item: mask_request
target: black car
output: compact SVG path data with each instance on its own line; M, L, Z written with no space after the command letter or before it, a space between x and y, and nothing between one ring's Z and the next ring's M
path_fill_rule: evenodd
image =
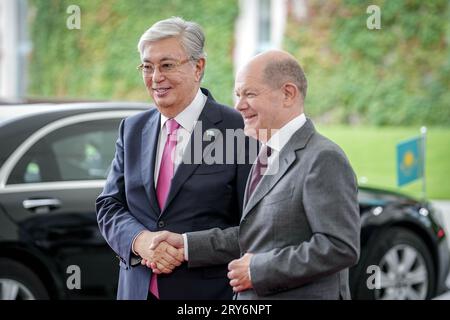
M11 106L0 106L0 299L76 299L99 298L115 299L118 275L118 261L99 231L96 220L94 203L103 186L114 153L119 121L125 117L147 109L149 105L137 103L98 103L47 104ZM359 197L362 225L361 242L362 250L359 264L351 269L351 286L353 299L421 299L430 298L447 289L444 285L448 271L449 257L445 234L436 212L430 206L399 194L370 188L360 188Z

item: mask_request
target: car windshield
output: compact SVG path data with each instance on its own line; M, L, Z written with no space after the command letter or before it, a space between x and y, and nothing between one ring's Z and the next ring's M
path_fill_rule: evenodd
M360 188L358 194L358 200L360 205L371 206L383 206L387 205L391 203L399 202L401 200L407 200L406 196L379 189L367 189Z

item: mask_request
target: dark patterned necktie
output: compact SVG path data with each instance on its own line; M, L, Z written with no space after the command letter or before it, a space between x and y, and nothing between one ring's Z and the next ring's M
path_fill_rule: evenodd
M266 172L268 164L268 159L272 153L272 149L269 147L265 145L261 150L257 158L256 163L254 166L251 177L247 194L247 203L250 198L256 188L256 187Z

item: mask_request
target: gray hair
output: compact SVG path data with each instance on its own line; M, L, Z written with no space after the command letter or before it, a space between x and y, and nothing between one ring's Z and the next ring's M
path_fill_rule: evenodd
M205 36L203 30L197 23L190 21L186 21L179 17L171 17L157 22L144 32L139 41L138 46L138 50L142 56L146 45L149 43L173 37L180 39L181 44L191 60L197 61L202 58L206 58L206 54L204 51Z
M282 58L284 59L270 61L266 66L263 72L265 81L273 88L279 88L285 83L289 81L294 83L298 88L302 95L304 100L306 96L307 90L307 81L306 77L302 68L296 60L289 58Z

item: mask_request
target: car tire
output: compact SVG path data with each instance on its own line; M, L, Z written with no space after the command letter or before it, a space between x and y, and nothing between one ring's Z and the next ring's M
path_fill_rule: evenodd
M49 298L48 292L42 282L35 273L23 264L8 258L0 258L0 300L31 300L40 299L44 300Z
M369 242L362 255L360 263L355 270L357 275L353 282L353 284L356 289L353 293L353 299L364 300L379 300L377 299L397 300L429 299L433 297L436 285L435 282L435 272L433 259L424 241L415 233L405 228L399 227L393 227L381 232L376 238Z

